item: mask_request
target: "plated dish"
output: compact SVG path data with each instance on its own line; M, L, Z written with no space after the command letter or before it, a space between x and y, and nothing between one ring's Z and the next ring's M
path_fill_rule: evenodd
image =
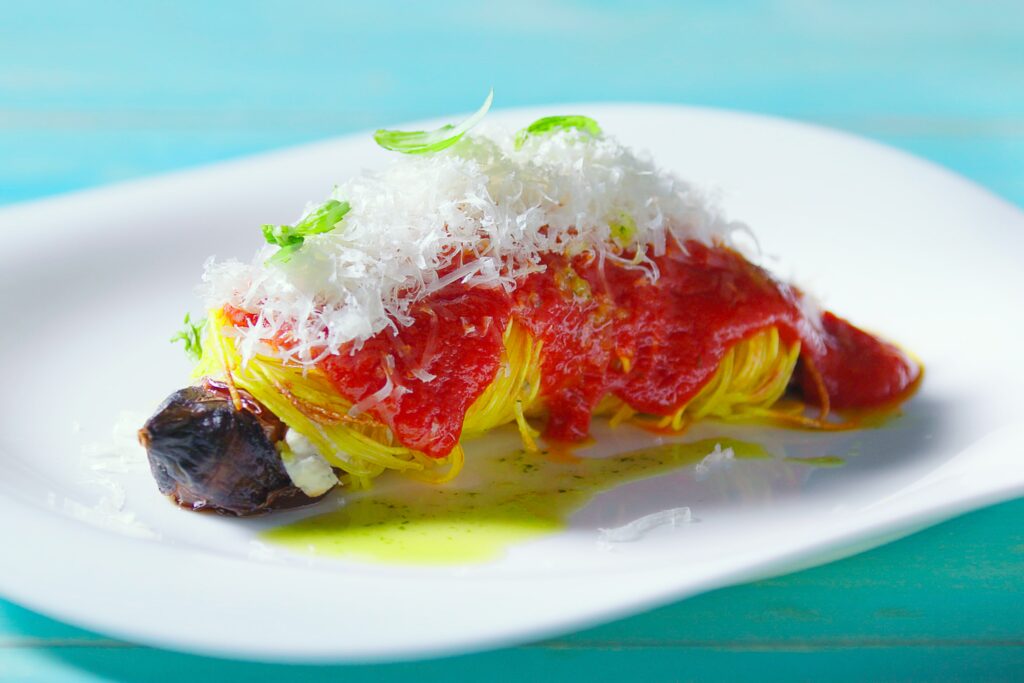
M246 253L238 235L251 235L251 250L263 239L257 225L294 224L297 211L309 198L330 196L330 181L385 167L395 159L365 134L164 177L3 209L0 221L9 248L0 253L0 290L19 293L0 300L0 311L20 332L4 338L0 372L17 391L0 394L0 410L10 418L0 436L0 536L12 551L0 569L0 595L42 612L107 634L169 648L256 659L340 661L421 657L513 644L585 627L709 589L818 563L882 543L926 524L1024 491L1019 410L1005 392L1024 381L1024 368L1009 361L1024 330L1011 312L1024 294L1024 279L1016 261L1024 246L1024 221L1019 210L955 175L899 152L842 134L773 119L682 107L579 104L562 110L585 112L630 148L654 150L660 167L721 189L721 204L756 228L772 271L822 295L828 307L913 351L929 368L926 380L899 418L872 429L820 432L761 425L698 421L680 437L594 420L593 442L573 449L590 478L618 485L595 492L542 535L521 538L487 559L450 564L389 563L292 549L266 536L324 515L362 510L366 499L414 500L418 491L475 491L504 478L500 455L521 451L519 430L511 424L465 442L465 468L454 481L435 487L384 474L367 493L350 489L315 506L244 519L182 512L157 493L143 453L138 467L93 469L122 407L144 413L126 422L129 438L164 397L182 386L193 364L167 342L168 314L196 308L194 286L210 253L222 259ZM678 449L681 458L697 444L704 455L733 448L736 457L700 468L702 457L654 476L623 482L589 464L656 449ZM488 122L515 131L552 111L548 108L488 113ZM629 542L618 531L659 512L665 522ZM827 468L803 461L826 455L844 462ZM751 458L739 443L758 445L768 457ZM432 130L443 122L412 123L402 129ZM259 596L261 619L253 619L253 596ZM509 517L491 516L474 520L501 523Z
M160 490L185 507L245 516L310 503L337 487L364 489L388 469L440 484L457 476L464 463L463 442L510 423L517 425L524 449L539 459L587 440L594 416L609 416L613 425L629 421L666 434L680 434L695 420L759 421L821 431L857 427L857 417L829 419L832 410L892 411L913 392L922 369L897 347L820 308L812 296L775 278L740 252L734 234L751 235L749 226L728 220L697 187L618 141L593 118L579 115L541 117L515 131L473 129L489 108L492 96L465 122L429 132L377 131L379 145L402 154L383 170L360 174L335 188L329 200L310 206L293 225L263 225L266 244L250 263L210 260L202 277L208 318L177 335L197 362L194 385L172 394L139 432Z

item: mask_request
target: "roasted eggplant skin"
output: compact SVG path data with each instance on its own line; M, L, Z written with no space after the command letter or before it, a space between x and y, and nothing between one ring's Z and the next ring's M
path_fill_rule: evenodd
M147 451L151 469L160 491L174 499L180 506L196 510L205 509L228 515L245 516L308 504L315 501L292 484L274 444L283 439L287 428L280 420L248 395L240 396L241 411L223 386L208 382L178 390L169 396L138 433L140 441Z

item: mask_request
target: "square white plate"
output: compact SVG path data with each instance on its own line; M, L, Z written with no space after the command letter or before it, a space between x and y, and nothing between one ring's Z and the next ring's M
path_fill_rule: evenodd
M653 151L659 163L719 193L730 216L752 225L779 276L794 276L839 314L901 343L921 358L928 369L922 388L900 418L878 429L833 435L705 424L676 441L730 436L763 444L775 458L734 463L700 476L692 467L611 489L572 516L567 530L513 546L495 561L451 566L390 565L271 551L255 538L260 530L297 514L252 521L184 513L159 496L145 468L100 476L83 463L83 446L106 440L121 410L151 411L165 395L187 382L188 363L166 340L185 310L198 310L192 291L208 255L249 257L260 241L259 223L289 221L308 200L325 197L333 183L364 167L384 164L388 156L363 135L7 209L0 212L0 311L2 315L0 470L0 592L16 602L88 628L163 647L257 659L342 661L426 656L510 644L575 629L719 586L817 563L870 547L929 523L1024 491L1021 420L1013 396L1024 379L1024 366L1015 358L1022 338L1024 216L1012 206L942 169L871 142L801 124L719 111L648 105L578 105L492 113L489 118L515 128L552 112L586 112L627 143ZM683 505L693 510L694 523L656 528L633 543L601 545L599 529ZM656 438L636 429L598 427L594 456L649 446ZM511 449L508 432L470 444L468 476L476 460ZM846 466L813 468L783 458L795 455L840 455ZM128 494L122 504L112 481Z

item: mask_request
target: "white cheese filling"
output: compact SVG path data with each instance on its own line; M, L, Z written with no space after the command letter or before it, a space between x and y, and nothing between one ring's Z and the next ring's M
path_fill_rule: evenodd
M315 497L322 495L340 483L329 463L322 457L310 440L294 430L289 429L285 437L286 448L281 451L282 461L286 471L294 484L308 496Z

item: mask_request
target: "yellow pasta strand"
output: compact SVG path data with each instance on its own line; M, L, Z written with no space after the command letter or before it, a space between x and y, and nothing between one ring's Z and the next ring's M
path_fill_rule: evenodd
M530 437L540 436L526 424L524 415L529 407L538 401L541 377L540 373L542 344L512 319L506 328L503 339L504 345L502 363L494 380L468 409L463 426L463 436L470 437L481 435L494 428L515 421L519 426L525 443L533 442Z
M222 353L205 355L195 374L230 380L237 387L245 390L277 416L287 425L311 441L324 458L333 466L349 474L354 485L363 485L386 469L405 470L422 470L434 464L434 460L414 450L394 444L390 430L384 425L363 416L348 416L352 403L340 396L324 373L314 368L305 371L300 367L285 365L278 359L257 354L244 364L232 340L223 335L232 329L231 323L221 311L210 311L206 348L218 348Z
M339 395L325 374L317 369L284 365L279 359L258 354L243 364L232 337L233 325L223 312L215 309L211 312L204 348L214 351L205 355L194 373L198 377L206 376L226 381L234 399L239 388L248 392L292 429L309 439L332 466L345 472L350 486L368 486L371 480L385 470L397 470L424 481L440 484L455 477L462 468L464 453L460 444L445 459L435 459L396 443L390 428L366 415L349 415L352 403ZM710 417L726 420L769 419L801 426L830 429L830 423L803 416L801 412L772 409L785 392L799 356L800 344L783 344L776 328L768 328L735 345L725 355L714 376L691 401L672 414L655 420L658 429L680 431L694 420ZM539 432L527 422L527 416L544 415L543 399L539 396L543 345L513 320L505 329L503 357L494 380L468 409L463 426L463 438L474 438L504 424L516 423L526 451L538 451ZM607 395L593 412L597 415L609 415L613 426L629 420L643 420L631 406L616 398Z

